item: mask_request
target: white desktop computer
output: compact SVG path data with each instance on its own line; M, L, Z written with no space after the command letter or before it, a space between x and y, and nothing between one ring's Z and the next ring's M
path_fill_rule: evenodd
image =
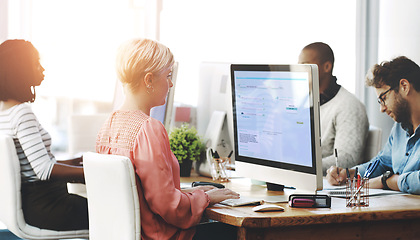
M228 156L233 149L233 125L232 102L230 76L230 67L231 63L217 62L203 62L200 64L199 87L199 94L197 108L197 127L198 133L205 139L207 148L217 152L222 157ZM207 159L207 161L199 164L196 168L200 175L211 176L210 159ZM232 155L231 160L231 164L235 164L234 156Z
M231 69L231 78L234 136L234 148L236 171L236 175L262 181L294 187L300 193L306 193L315 194L317 190L322 189L322 162L320 140L318 71L317 65L302 64L290 65L264 65L232 64Z

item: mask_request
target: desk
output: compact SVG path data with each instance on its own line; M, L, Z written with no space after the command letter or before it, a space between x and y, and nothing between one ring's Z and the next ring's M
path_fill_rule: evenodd
M420 196L412 195L387 195L389 196L371 197L369 202L370 206L366 207L349 208L345 207L345 199L337 198L332 198L332 208L291 208L285 203L278 204L285 208L284 212L257 213L252 211L252 206L238 207L230 207L218 204L206 209L205 216L210 219L233 225L238 227L238 239L341 239L347 239L351 240L358 239L420 239ZM264 186L252 185L249 179L234 179L225 186L245 196L258 197L283 194L282 192L267 191ZM212 179L194 176L187 178L181 178L181 182L208 181Z

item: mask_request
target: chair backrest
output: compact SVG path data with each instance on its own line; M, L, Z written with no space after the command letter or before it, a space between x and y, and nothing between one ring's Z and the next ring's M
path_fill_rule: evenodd
M367 139L366 143L363 158L364 156L364 161L366 162L370 160L377 155L380 150L381 150L382 144L382 129L372 125L370 125Z
M0 221L6 225L9 231L21 238L30 239L41 239L88 238L89 232L88 230L73 231L55 231L38 228L27 224L25 221L22 209L21 198L21 182L20 165L16 151L15 145L11 136L0 135Z
M132 164L129 158L123 156L100 154L91 152L87 152L83 156L85 178L88 201L90 238L92 240L116 239L135 240L140 240L140 213L139 202L134 169Z

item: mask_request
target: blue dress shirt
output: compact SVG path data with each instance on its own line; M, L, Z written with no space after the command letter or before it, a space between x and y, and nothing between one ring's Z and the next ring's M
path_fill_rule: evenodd
M420 140L419 142L420 134L420 127L417 127L413 135L409 136L409 134L402 128L400 123L395 123L391 131L388 141L381 152L375 157L367 163L358 166L361 174L363 176L370 162L379 160L379 164L369 177L371 178L378 177L388 170L392 170L395 174L399 174L398 182L398 186L401 191L412 194L420 194Z

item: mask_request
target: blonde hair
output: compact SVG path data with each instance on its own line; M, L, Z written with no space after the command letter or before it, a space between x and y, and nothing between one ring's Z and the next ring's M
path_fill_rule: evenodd
M127 83L132 91L137 89L147 73L159 74L164 70L170 67L174 64L174 58L172 53L169 48L156 41L148 39L133 39L122 44L117 53L117 61L116 65L118 78L124 86Z

